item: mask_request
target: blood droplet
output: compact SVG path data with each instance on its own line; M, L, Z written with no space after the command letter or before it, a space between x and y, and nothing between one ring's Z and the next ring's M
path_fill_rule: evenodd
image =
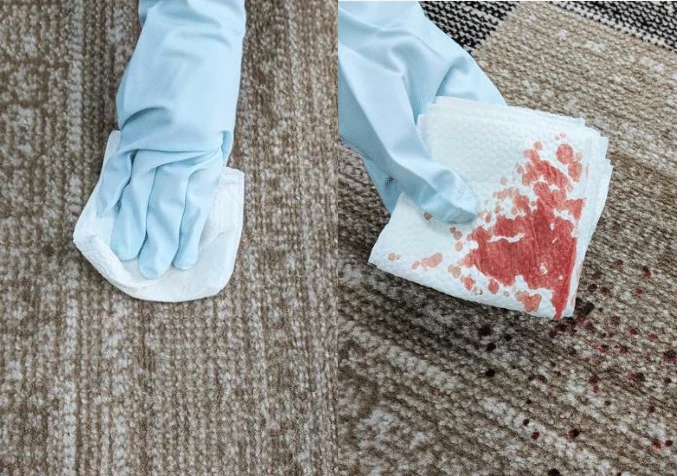
M426 272L428 268L434 268L438 266L442 262L443 256L441 253L436 253L431 256L423 259L419 262L421 266Z
M524 308L526 312L534 312L538 310L540 305L541 299L541 295L531 295L525 291L520 291L515 294L516 299L523 304Z
M461 273L461 268L457 266L450 265L448 268L449 273L455 278L459 278Z
M497 281L493 279L491 279L488 285L488 287L489 291L493 294L497 294L497 293L499 289L499 285Z

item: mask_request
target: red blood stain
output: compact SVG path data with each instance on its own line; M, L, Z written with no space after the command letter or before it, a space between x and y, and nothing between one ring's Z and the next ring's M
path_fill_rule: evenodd
M448 268L448 272L455 278L459 278L461 273L461 268L457 266L450 265Z
M557 159L563 164L567 165L569 175L573 180L577 182L580 180L582 169L582 165L580 162L581 157L580 153L574 154L572 147L567 144L562 144L558 146L556 154Z
M466 276L462 278L462 281L466 289L469 291L472 289L475 284L475 280L471 277L470 276Z
M460 240L462 236L462 232L461 232L454 227L452 227L451 226L450 231L456 240Z
M521 211L526 213L530 211L529 202L529 200L527 196L519 194L519 195L514 196L513 201L517 210Z
M517 167L523 184L531 187L537 196L537 201L530 203L528 197L519 193L513 186L493 194L501 200L512 198L516 216L512 218L497 214L494 226L478 226L468 235L468 239L477 242L478 247L470 251L462 261L467 266L474 266L481 272L504 286L516 285L516 277L520 275L531 291L541 288L552 290L552 304L555 309L555 317L560 318L568 302L571 278L574 274L577 240L573 235L576 221L580 219L585 199L568 199L568 192L573 176L569 176L538 155L543 145L537 142L532 149L525 150L524 155L528 159L524 167ZM527 312L533 312L539 308L541 297L523 291L515 296L524 305ZM569 165L578 162L570 146L562 143L558 149L558 160ZM560 213L567 211L573 220Z
M633 293L636 296L640 296L642 295L644 291L640 288L636 288Z
M541 432L535 431L531 434L531 438L534 440L538 440L540 437L540 433Z
M455 245L455 250L460 252L463 248L463 243L460 241L458 241Z
M657 339L657 335L654 333L650 333L648 336L649 340L653 342L655 342Z
M671 440L666 440L664 444L666 448L667 447L671 447L673 445L673 441Z
M394 253L389 253L388 255L388 259L391 261L393 261L397 259L401 256Z
M616 267L621 268L624 263L625 262L621 259L616 259L614 263Z
M538 310L540 305L541 299L541 295L531 295L525 291L520 291L514 294L518 301L522 303L526 312L534 312Z
M591 277L593 280L597 280L601 279L602 275L602 273L597 271L593 273Z
M664 352L663 355L663 361L668 364L672 365L677 364L677 352L674 350L670 349L670 350Z
M648 267L644 266L643 269L643 277L646 278L651 278L652 276L651 270Z
M661 443L657 438L653 438L651 441L651 445L653 450L657 451L661 449Z
M491 217L492 217L491 213L488 213L485 218L485 222L488 223L491 221Z
M425 270L429 268L434 268L438 266L442 262L443 256L441 253L436 253L431 256L423 259L420 262L421 267Z
M411 266L412 269L415 270L420 266L420 262L418 260L414 262L413 262Z
M497 281L493 279L491 279L488 285L488 287L489 291L493 294L497 294L497 293L499 289L499 285Z
M627 331L627 334L631 336L636 336L638 335L638 331L637 330L633 328L629 328Z

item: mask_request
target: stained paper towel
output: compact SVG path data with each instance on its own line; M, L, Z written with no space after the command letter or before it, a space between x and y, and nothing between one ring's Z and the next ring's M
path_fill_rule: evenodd
M479 207L475 220L468 224L449 226L418 209L409 198L402 194L389 222L374 245L369 261L380 269L462 299L525 312L538 316L558 318L573 315L576 290L585 254L606 200L612 168L605 156L609 141L594 130L585 126L583 120L520 108L482 104L451 98L438 98L418 120L420 132L433 159L456 171L478 197Z
M139 299L166 302L180 302L212 296L224 288L232 274L243 225L244 173L231 168L224 167L211 211L199 244L198 262L190 270L180 270L172 266L165 274L154 280L145 279L139 272L138 259L122 262L111 249L110 241L116 209L102 216L97 215L96 206L99 189L99 182L95 187L77 222L74 233L74 243L86 258L104 278L124 292ZM120 131L113 131L109 137L104 155L104 163L116 152L120 141Z

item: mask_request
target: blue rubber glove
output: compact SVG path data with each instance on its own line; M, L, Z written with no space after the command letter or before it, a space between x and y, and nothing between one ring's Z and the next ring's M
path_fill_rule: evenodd
M457 174L431 159L416 129L417 117L436 96L452 96L496 104L505 104L501 95L470 55L428 20L417 2L338 2L339 70L339 136L362 156L367 170L389 211L393 211L400 193L404 192L423 210L446 222L468 222L476 216L476 198Z
M111 238L111 247L121 260L139 259L140 272L149 279L160 277L172 264L181 269L188 269L196 263L199 240L209 214L221 172L232 148L236 106L239 89L243 38L245 29L244 0L139 0L139 13L142 29L136 48L122 79L117 96L118 125L121 131L121 143L116 155L107 162L103 170L98 210L101 215L119 205Z

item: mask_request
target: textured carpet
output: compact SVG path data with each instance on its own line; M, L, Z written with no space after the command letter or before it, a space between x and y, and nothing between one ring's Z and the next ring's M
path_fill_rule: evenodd
M103 280L70 243L74 224L97 179L107 135L114 126L114 93L138 36L135 1L3 1L0 23L0 374L0 475L36 474L219 474L333 474L336 461L335 397L336 380L336 127L336 7L327 1L248 1L248 23L235 145L230 164L246 173L245 231L233 277L225 290L214 298L176 305L146 303L130 299Z
M471 51L511 104L582 117L611 139L609 158L615 167L607 204L587 255L580 286L576 318L552 321L464 302L381 272L367 264L369 252L388 217L357 156L341 146L339 152L339 393L338 414L340 469L347 474L576 474L677 474L677 332L676 319L677 173L677 54L673 49L677 24L672 4L554 4L525 2L520 4L425 4L425 11L445 30Z

